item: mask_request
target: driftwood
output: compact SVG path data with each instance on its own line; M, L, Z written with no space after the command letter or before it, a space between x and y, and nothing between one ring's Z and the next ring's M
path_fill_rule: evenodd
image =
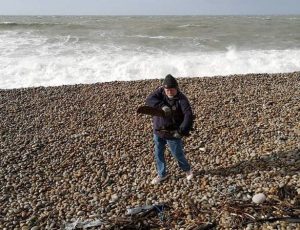
M155 205L150 209L143 212L137 213L139 214L132 215L126 218L124 217L121 218L119 217L115 219L115 223L108 229L114 230L125 229L140 230L144 230L156 228L161 227L161 225L160 221L162 221L163 210L166 210L164 209L169 207L168 206L163 204L164 205Z
M300 223L300 217L276 217L272 218L268 218L258 219L253 222L249 222L246 224L257 222L270 222L283 221L291 223Z

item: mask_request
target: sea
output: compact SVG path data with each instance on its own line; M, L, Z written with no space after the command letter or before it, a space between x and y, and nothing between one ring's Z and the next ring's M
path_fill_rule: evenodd
M51 86L116 81L126 81L161 78L168 74L178 77L205 77L236 74L257 73L279 73L300 71L300 16L287 16L0 16L0 89L6 89L43 86Z

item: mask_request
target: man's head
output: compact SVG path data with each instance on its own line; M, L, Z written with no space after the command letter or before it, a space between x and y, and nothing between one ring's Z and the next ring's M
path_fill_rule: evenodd
M178 90L178 84L175 78L170 74L168 74L165 78L163 82L164 91L169 98L172 98L177 94Z

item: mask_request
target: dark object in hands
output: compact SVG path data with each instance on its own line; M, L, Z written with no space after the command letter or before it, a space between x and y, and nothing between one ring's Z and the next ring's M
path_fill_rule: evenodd
M142 114L154 116L165 117L165 112L161 109L155 108L148 106L140 106L139 108L138 106L137 113Z
M139 106L137 110L138 115L139 114L143 114L147 115L163 117L167 117L165 113L162 109L158 108L150 107L151 106L142 105L144 106ZM177 116L179 113L176 111L171 111L171 113L172 115Z

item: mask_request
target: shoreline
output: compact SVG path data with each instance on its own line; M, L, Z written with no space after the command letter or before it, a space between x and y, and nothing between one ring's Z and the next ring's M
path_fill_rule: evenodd
M160 229L189 229L200 225L200 223L216 221L217 228L223 229L235 227L241 228L241 224L251 220L245 213L260 219L266 217L280 217L288 215L282 207L291 209L293 213L298 215L296 208L300 201L300 104L300 71L291 73L235 75L193 78L177 78L181 89L189 98L196 117L195 130L190 137L184 139L186 155L192 166L196 176L191 183L187 181L168 151L166 157L171 177L160 185L153 186L149 183L155 175L153 152L151 118L137 115L135 111L138 106L143 104L147 95L160 85L161 79L129 81L118 81L101 83L10 89L0 89L1 102L0 107L1 152L0 182L3 186L0 195L1 229L23 228L28 229L35 226L42 228L58 229L78 218L82 220L99 219L105 222L101 229L112 227L118 218L127 218L125 209L147 204L165 203L171 208L165 212L169 218L168 223L159 221L158 217L154 216L146 220L160 225ZM267 227L288 226L296 229L300 224L281 222L249 223L243 226L252 229ZM260 205L252 204L251 197L257 193L264 193L267 197L267 201ZM235 216L231 213L240 213L243 217Z
M21 90L28 90L36 88L53 88L58 87L79 86L85 86L94 85L105 84L122 83L139 82L143 81L147 82L156 81L161 81L164 79L162 78L150 78L152 79L148 79L128 80L120 80L122 81L117 80L104 82L86 83L70 84L59 85L49 86L32 86L28 87L12 88L0 88L0 91ZM300 72L300 71L292 71L294 72L274 73L250 73L240 74L220 75L208 76L204 76L196 77L198 76L186 77L179 76L175 77L179 79L214 79L229 78L227 79L245 77L245 78L258 77L265 77L283 75L287 75L299 74Z

